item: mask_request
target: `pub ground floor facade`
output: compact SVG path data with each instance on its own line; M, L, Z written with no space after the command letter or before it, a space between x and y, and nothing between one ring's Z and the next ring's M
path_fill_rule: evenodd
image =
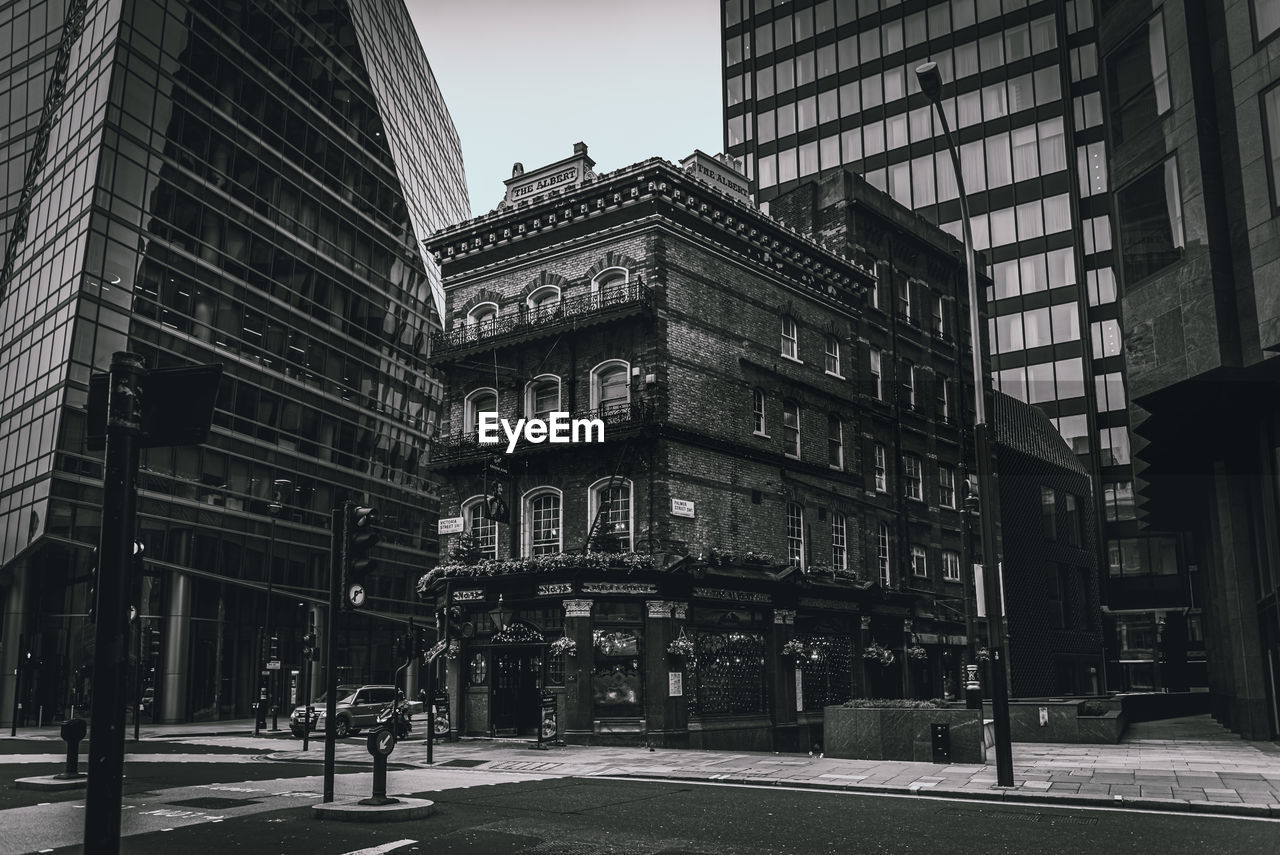
M702 749L804 751L822 743L822 707L857 697L962 698L963 627L914 613L914 598L863 585L759 568L705 568L686 559L668 571L631 571L622 568L493 576L476 575L439 579L424 592L444 615L451 642L444 675L453 732L465 736L537 736L581 744L635 744Z

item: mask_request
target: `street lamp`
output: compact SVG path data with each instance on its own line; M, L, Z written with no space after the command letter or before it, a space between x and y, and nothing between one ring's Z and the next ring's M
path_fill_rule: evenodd
M1013 787L1013 779L1007 681L1005 671L1005 644L1002 607L1003 603L996 549L995 520L996 509L992 478L988 420L985 406L979 301L975 255L970 214L959 153L954 143L941 102L942 79L936 63L929 62L915 68L920 88L933 104L940 121L953 165L961 207L962 230L967 281L975 407L974 439L978 485L978 500L987 504L980 511L981 520L979 554L982 558L984 589L992 670L992 695L998 786Z
M281 488L285 486L292 487L292 482L286 479L275 479L272 499L267 508L270 514L270 539L266 565L266 596L265 643L268 647L268 651L264 651L264 660L268 663L272 662L271 653L276 652L273 637L272 606L273 584L273 569L277 519L284 506L281 500ZM271 731L278 732L277 682L279 674L272 675L268 666L267 684L268 688L268 702L272 716ZM255 717L255 727L257 722L263 717Z

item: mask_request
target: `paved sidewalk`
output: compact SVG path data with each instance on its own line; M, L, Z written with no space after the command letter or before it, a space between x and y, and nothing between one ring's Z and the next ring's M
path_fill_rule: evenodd
M941 796L1241 815L1280 818L1280 745L1242 741L1205 716L1132 725L1119 745L1013 744L1014 788L997 788L995 764L949 764L852 760L793 754L614 747L558 746L538 751L530 740L466 739L434 746L435 766L503 773L521 772L555 776L620 776ZM321 761L324 742L313 741L309 752L287 735L252 737L252 722L225 722L220 724L144 727L142 738L270 751L272 759ZM412 737L398 745L390 760L402 766L426 767L426 742ZM363 737L340 741L336 758L343 763L370 763Z

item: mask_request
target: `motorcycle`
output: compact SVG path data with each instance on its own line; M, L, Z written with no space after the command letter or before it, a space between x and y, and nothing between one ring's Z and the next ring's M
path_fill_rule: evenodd
M375 719L378 727L390 730L398 740L408 736L412 728L412 710L402 691L398 691L396 700L386 705L378 714Z

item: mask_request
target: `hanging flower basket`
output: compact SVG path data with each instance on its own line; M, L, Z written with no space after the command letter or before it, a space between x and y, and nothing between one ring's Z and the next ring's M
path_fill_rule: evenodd
M925 660L928 655L927 650L923 647L917 644L915 644L907 648L905 652L907 657L914 660Z
M568 657L572 657L576 655L576 641L567 637L562 636L554 641L549 645L549 651L550 655L555 656L563 655Z
M781 650L781 655L785 657L790 657L798 659L806 655L806 647L804 643L798 639L791 639L783 644Z
M894 652L888 648L884 647L877 643L873 643L863 651L863 658L871 662L879 665L885 667L892 665L896 660Z
M460 653L461 647L460 642L456 640L451 640L448 645L444 653L445 657L448 659L456 659Z
M671 641L667 648L667 653L673 657L684 658L692 656L694 652L694 644L692 640L686 636L682 627L677 638Z

